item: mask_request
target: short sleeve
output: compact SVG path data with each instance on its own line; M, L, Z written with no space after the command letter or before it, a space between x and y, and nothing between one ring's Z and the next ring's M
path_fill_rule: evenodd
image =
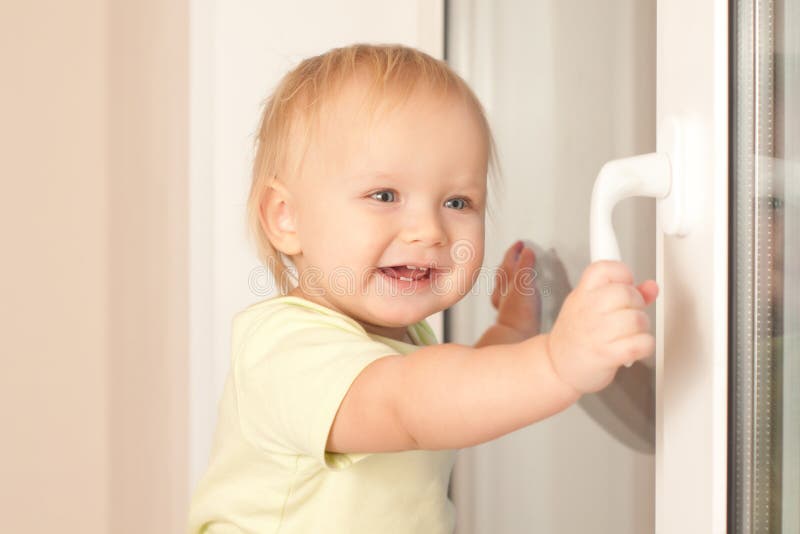
M300 305L286 303L269 307L245 319L236 317L242 324L234 324L234 351L232 363L239 419L243 434L253 445L265 451L281 454L304 454L315 458L327 469L341 469L366 457L371 453L343 454L325 452L329 431L342 400L358 374L371 362L381 357L398 353L392 347L370 338L360 325L351 319L335 312L326 313Z

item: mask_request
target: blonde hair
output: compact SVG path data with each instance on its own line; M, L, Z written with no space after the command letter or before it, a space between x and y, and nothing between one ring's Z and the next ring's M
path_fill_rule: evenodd
M251 187L247 204L246 225L250 236L255 238L259 259L269 268L281 295L289 291L288 278L295 278L288 268L292 261L273 246L261 225L260 214L262 195L278 176L295 176L301 168L303 158L317 130L321 109L335 101L337 93L344 83L358 76L365 76L371 83L366 102L371 112L388 100L395 105L405 100L418 83L424 83L439 94L448 95L453 90L474 108L484 131L489 158L488 170L489 178L498 186L501 173L494 140L483 106L464 80L444 62L416 49L401 45L354 44L350 46L332 49L322 54L304 60L282 78L270 96L266 99L256 138ZM292 144L291 139L303 139L302 148ZM487 214L492 218L491 204L487 201Z

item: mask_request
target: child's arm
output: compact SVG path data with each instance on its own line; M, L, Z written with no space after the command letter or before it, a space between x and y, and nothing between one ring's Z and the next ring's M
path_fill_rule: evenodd
M477 348L492 345L518 343L532 336L521 334L518 330L498 322L488 328L474 346Z
M452 449L466 447L494 439L559 412L572 404L584 393L597 391L609 384L621 364L648 356L652 352L653 342L643 309L656 298L657 287L649 281L635 289L628 269L619 262L598 262L588 267L581 281L565 302L550 334L532 337L518 343L474 347L456 344L447 344L425 347L405 356L387 356L372 363L357 377L342 403L331 430L327 450L335 452L379 452L415 449Z
M425 347L405 356L395 355L380 358L366 367L356 379L340 405L329 435L326 450L333 452L384 452L417 449L438 449L461 448L485 442L554 414L568 407L580 397L579 393L559 379L549 361L545 336L537 336L521 343L492 345L480 348L450 343Z
M549 357L547 335L541 335L513 344L498 344L477 348L451 344L425 348L406 356L405 378L412 393L401 397L400 412L404 423L419 449L454 449L468 447L492 440L558 413L577 401L581 393L557 376Z

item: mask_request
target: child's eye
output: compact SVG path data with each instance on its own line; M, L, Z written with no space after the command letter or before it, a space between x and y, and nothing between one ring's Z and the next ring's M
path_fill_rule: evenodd
M371 194L370 197L383 202L390 202L394 201L396 196L394 191L388 190L382 190Z
M447 207L448 203L455 203L450 205L458 210L462 210L469 206L469 202L468 199L462 198L455 198L448 200L445 204Z

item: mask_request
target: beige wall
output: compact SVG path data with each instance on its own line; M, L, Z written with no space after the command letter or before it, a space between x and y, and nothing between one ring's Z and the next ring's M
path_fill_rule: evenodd
M187 394L186 291L187 4L180 0L117 1L75 0L71 2L3 2L0 6L0 233L3 250L0 272L0 429L0 499L4 532L149 533L181 532L185 514Z
M188 213L188 3L184 0L111 0L108 19L109 141L109 229L110 307L111 494L111 529L114 534L137 533L172 533L184 531L187 488L188 380Z

